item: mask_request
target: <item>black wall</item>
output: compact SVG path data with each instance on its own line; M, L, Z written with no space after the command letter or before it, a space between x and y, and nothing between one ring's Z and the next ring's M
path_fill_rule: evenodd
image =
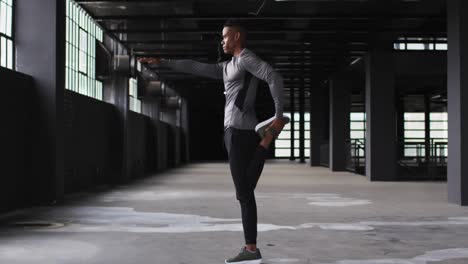
M122 137L117 110L113 105L85 96L69 91L65 91L65 188L67 193L97 184L110 183L114 183L116 177L122 169Z
M150 162L154 162L154 160L149 160L147 153L154 145L149 144L150 135L152 132L150 129L150 119L146 116L130 111L128 119L128 126L129 140L127 144L128 157L128 163L130 175L131 178L136 178L144 176L145 173L149 171L147 168L149 166Z
M188 111L189 121L190 161L227 160L227 155L223 145L224 119L224 107L225 99L223 85L221 82L218 84L194 85L187 85L186 91L181 91L189 100Z
M31 172L31 145L36 126L34 122L38 118L33 114L36 107L32 105L33 99L33 82L32 77L3 68L0 68L0 86L2 90L2 102L0 105L0 109L2 124L2 129L0 129L1 153L2 158L1 165L0 204L0 211L4 211L25 205L31 197L32 192L30 188L35 185L30 182L34 182L37 177Z
M123 129L120 123L119 112L114 105L90 98L70 91L66 91L65 111L65 180L67 193L84 189L100 184L119 184L119 176L123 168L122 164L123 150ZM126 155L130 179L139 178L158 171L162 171L182 164L180 138L182 134L182 129L161 121L155 120L149 117L135 112L129 111L127 122L128 134L127 151Z
M123 170L123 129L117 106L66 90L64 94L64 187L65 193L80 191L101 184L118 184ZM32 161L36 158L33 150L34 142L41 140L37 132L40 121L36 113L39 102L33 78L11 70L0 68L0 86L4 90L3 101L1 105L2 121L1 137L2 145L2 182L0 186L0 212L42 203L43 199L38 199L43 190L38 189L42 180L32 169ZM131 179L137 178L178 166L187 162L185 133L183 128L130 111L127 121L128 134L127 159Z

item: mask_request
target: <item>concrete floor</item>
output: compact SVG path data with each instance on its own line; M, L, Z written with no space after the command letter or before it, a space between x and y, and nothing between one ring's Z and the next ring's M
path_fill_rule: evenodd
M446 183L436 182L369 182L362 176L349 173L332 173L326 168L311 168L305 165L283 161L268 161L257 188L257 197L259 224L258 238L265 264L289 263L306 264L449 264L468 263L468 208L447 203ZM203 163L190 165L132 183L115 189L76 194L67 198L65 205L24 210L2 216L11 223L15 222L42 221L56 223L53 227L44 228L3 226L0 232L0 263L45 263L49 264L92 263L219 264L240 250L243 240L239 206L236 200L228 165L224 163Z

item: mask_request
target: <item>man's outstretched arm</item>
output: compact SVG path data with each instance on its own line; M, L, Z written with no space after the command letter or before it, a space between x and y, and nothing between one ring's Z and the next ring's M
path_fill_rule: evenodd
M202 76L214 79L223 79L223 63L213 64L201 63L196 61L190 60L170 60L155 58L140 58L139 61L145 63L152 64L156 64L161 66L170 68L176 71L186 73Z

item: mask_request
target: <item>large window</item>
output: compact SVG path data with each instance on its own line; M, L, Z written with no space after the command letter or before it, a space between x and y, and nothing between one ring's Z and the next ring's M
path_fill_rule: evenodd
M404 142L405 148L404 153L405 157L418 157L420 158L425 157L425 114L421 112L409 113L408 112L404 114ZM430 129L429 133L430 137L429 142L431 145L431 156L443 157L447 157L448 127L448 117L446 112L432 112L429 116L429 125Z
M299 119L299 113L295 113L294 116L295 120L294 124L290 123L286 124L283 130L278 137L275 142L275 157L280 158L285 158L290 157L291 153L291 125L294 125L294 156L299 158L299 128L300 124ZM305 158L310 156L310 113L304 113L304 125L305 129L304 154ZM286 113L285 111L284 115L290 117L291 117L291 113Z
M404 157L425 157L425 112L405 112L404 115Z
M14 41L13 33L14 35L13 24L13 0L0 0L0 66L3 67L8 68L13 70L15 66L14 53Z
M447 153L448 149L447 150L448 134L448 117L447 112L431 112L430 115L430 134L431 142L433 149L432 155L439 157L447 157Z
M130 78L129 81L129 109L134 112L141 113L142 108L141 107L141 102L137 97L137 80L133 78Z
M397 50L447 50L448 46L447 45L447 38L431 38L409 37L405 37L407 38L401 37L403 38L398 38L398 39L394 44L394 49Z
M66 0L66 83L65 85L66 89L97 99L102 100L102 83L96 79L95 69L96 67L96 41L103 41L103 32L85 11L77 4L72 0Z
M350 151L352 156L356 156L363 157L364 155L365 143L366 117L366 113L360 112L351 112L350 115L350 134L351 144L354 148Z

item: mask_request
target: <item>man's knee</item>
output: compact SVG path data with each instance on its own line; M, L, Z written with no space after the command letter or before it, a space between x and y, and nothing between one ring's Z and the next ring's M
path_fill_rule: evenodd
M240 203L248 203L253 202L255 201L254 192L250 191L249 192L241 193L238 192L236 195L237 199Z

